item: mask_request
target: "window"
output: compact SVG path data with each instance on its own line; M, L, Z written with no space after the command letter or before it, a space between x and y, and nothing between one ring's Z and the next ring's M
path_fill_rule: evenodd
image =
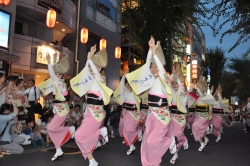
M15 22L15 33L18 34L22 34L23 27L23 23L16 21Z

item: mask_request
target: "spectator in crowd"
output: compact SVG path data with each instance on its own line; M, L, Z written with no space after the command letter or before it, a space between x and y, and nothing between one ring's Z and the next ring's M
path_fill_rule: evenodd
M10 104L12 103L12 99L15 100L13 99L17 99L14 85L14 78L10 77L8 78L7 79L8 85L6 93L6 97L5 102Z
M234 114L234 118L235 122L241 121L240 120L240 108L237 106L235 109Z
M48 117L47 115L45 119L43 122L41 118L39 118L37 122L38 130L39 130L41 134L45 135L46 139L46 144L49 145L50 141L49 134L48 136L47 128L52 119L52 116L48 115Z
M81 110L81 106L77 104L76 104L71 115L73 117L76 124L77 125L76 128L79 126L80 126L82 119L82 112L79 110Z
M30 79L29 82L29 87L26 91L27 96L30 107L28 111L28 114L29 118L35 120L34 113L42 114L40 113L42 112L37 112L40 110L36 110L36 105L38 104L40 97L40 92L39 87L38 89L35 85L35 81L34 79Z
M39 147L37 145L36 142L37 141L39 140L42 146L40 147L42 148L47 146L49 146L45 144L44 139L43 139L39 129L35 132L33 132L33 130L34 124L35 124L33 119L28 119L27 121L26 119L26 124L27 126L25 130L24 129L23 133L30 136L31 138L32 149L33 148L35 149Z
M8 88L5 84L6 77L5 76L3 73L0 73L0 104L1 106L4 102L5 104L6 94L7 88Z
M43 107L41 115L41 120L44 121L50 116L52 117L54 116L53 109L53 103L54 99L53 98L52 93L51 93L47 95L43 95L42 93L43 101Z
M243 107L242 111L242 115L245 120L246 128L245 133L249 133L250 131L250 97L248 97L246 105Z
M26 138L17 136L12 139L12 135L9 132L12 126L13 125L17 124L18 120L17 121L18 110L17 105L16 103L12 101L12 105L5 103L1 105L0 112L0 147L1 151L0 155L2 155L2 153L9 154L19 154L23 153L23 147L19 146L26 140L24 139Z
M72 99L74 103L74 106L79 105L80 106L80 110L78 111L82 112L83 104L83 98L78 96L78 95L74 93Z
M15 99L19 100L21 104L20 107L18 104L18 109L21 110L23 110L24 108L25 112L28 112L26 108L30 107L28 103L27 96L25 90L23 89L24 81L22 78L18 78L15 83L16 87L15 88ZM23 121L19 121L22 123L26 122L22 120ZM34 117L32 117L30 118L34 119Z

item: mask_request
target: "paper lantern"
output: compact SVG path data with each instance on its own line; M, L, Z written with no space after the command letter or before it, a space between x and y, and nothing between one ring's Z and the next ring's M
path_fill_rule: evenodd
M11 0L0 0L0 4L4 6L8 6L10 4Z
M54 28L56 21L56 12L52 9L50 9L47 13L47 15L46 24L48 28Z
M87 43L88 39L88 29L84 28L82 28L81 33L81 41L83 44Z
M115 50L115 58L119 59L121 56L121 48L120 47L116 47Z
M105 39L101 39L99 44L100 50L106 49L106 40Z

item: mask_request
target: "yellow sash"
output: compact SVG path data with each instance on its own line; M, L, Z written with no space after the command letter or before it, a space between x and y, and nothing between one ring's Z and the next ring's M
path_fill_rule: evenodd
M187 110L185 104L187 96L186 95L183 90L181 90L180 86L179 88L176 95L176 101L178 110L183 113L187 113Z
M88 66L86 65L82 71L80 73L70 80L70 84L72 89L75 93L81 97L82 96L89 90L89 86L90 87L93 80L94 79L89 70Z
M100 80L96 78L97 83L98 83L101 88L102 92L101 93L103 98L104 104L105 105L109 104L110 102L110 98L113 92L113 90L112 90L105 85L99 81Z
M165 73L163 76L159 75L160 80L163 85L164 86L166 90L166 94L165 94L167 98L168 102L168 105L171 106L172 104L172 102L173 96L171 87L168 85L168 81L169 81L167 76Z
M138 95L147 90L152 86L155 80L155 77L151 74L150 67L150 63L148 62L138 69L130 73L126 74L126 79L127 77L128 82L133 90L136 94L137 95Z
M51 78L47 79L47 80L43 82L36 86L41 90L41 91L44 95L48 95L49 93L53 92L54 86L53 80Z
M118 87L114 92L113 94L114 98L117 103L117 104L122 105L125 99L125 76L123 76Z
M142 101L142 103L146 104L147 106L148 104L148 90L144 92L140 95L140 97Z

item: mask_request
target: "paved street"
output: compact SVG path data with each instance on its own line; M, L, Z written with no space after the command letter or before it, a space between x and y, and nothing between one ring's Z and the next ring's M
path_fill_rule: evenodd
M230 128L225 128L223 133L221 142L217 143L213 140L217 139L212 135L207 135L210 141L208 145L203 152L198 152L199 143L195 142L192 136L190 136L190 130L186 130L185 132L188 137L189 141L189 149L184 151L182 148L179 153L179 157L175 165L184 166L246 166L250 166L250 134L245 134L242 128L242 123L236 123ZM51 157L55 154L55 149L51 146L47 148L38 150L32 150L30 146L31 145L25 146L25 151L23 154L19 155L4 156L3 158L0 158L0 165L3 166L68 166L88 166L88 161L84 160L76 145L72 139L71 141L64 146L62 150L66 153L63 158L58 161L51 162ZM126 155L127 147L121 144L122 140L121 138L115 138L111 139L109 144L98 150L94 151L94 157L98 162L100 166L141 166L140 157L140 143L137 142L135 145L137 147L136 151L133 155L129 156ZM168 151L163 157L162 162L160 166L173 165L169 163L171 156Z

